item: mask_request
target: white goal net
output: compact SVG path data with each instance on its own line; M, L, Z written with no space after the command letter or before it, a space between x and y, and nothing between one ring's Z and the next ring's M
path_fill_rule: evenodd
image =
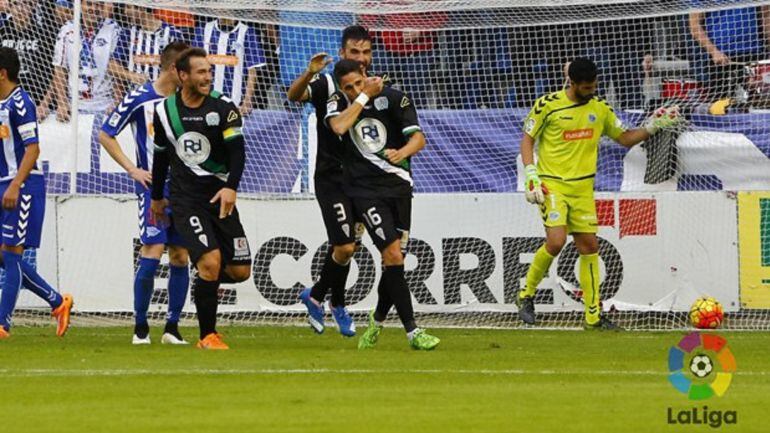
M406 272L419 322L422 326L519 327L514 302L529 264L544 235L538 209L524 201L519 150L523 120L538 97L565 88L565 64L576 57L591 57L599 67L599 91L627 127L639 126L657 106L678 104L687 124L629 150L607 139L600 144L595 186L599 224L602 306L610 318L631 329L667 329L688 327L687 313L694 299L709 294L724 304L725 326L735 329L770 329L770 1L729 0L489 1L237 0L0 0L0 46L16 48L22 59L21 83L37 103L48 195L42 248L25 254L56 287L75 295L75 323L127 323L131 316L133 279L138 255L137 203L133 182L99 145L98 134L109 113L138 85L157 77L160 50L174 39L205 48L213 65L214 89L230 96L244 114L247 162L239 193L239 210L253 252L253 278L243 283L221 285L219 315L235 323L302 323L304 310L296 295L314 282L329 247L314 192L318 121L312 106L287 101L286 90L316 52L327 52L337 61L343 28L356 24L366 27L373 41L372 72L388 75L390 84L411 95L428 146L412 160L415 191ZM536 307L542 327L579 327L583 310L574 243L568 243L537 290ZM365 235L346 285L348 307L358 319L374 306L381 267L379 252ZM166 310L168 267L160 266L150 312L159 319ZM30 292L21 292L18 315L39 323L44 304ZM136 150L130 127L118 136L125 153L133 158ZM194 317L194 304L187 299L186 318Z

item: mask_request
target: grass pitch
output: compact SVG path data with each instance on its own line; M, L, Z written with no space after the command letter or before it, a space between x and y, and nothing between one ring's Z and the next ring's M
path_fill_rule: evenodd
M727 340L739 366L726 396L696 403L679 393L667 382L667 350L681 339L683 332L610 334L563 331L431 330L443 340L437 351L427 353L410 350L401 329L386 329L376 350L358 351L355 339L344 339L332 328L319 337L306 328L221 328L232 350L225 352L205 352L189 347L160 346L159 329L152 329L153 346L130 346L131 328L75 328L63 339L57 339L52 328L15 328L12 339L0 342L0 382L3 432L352 432L605 432L712 431L708 425L668 425L668 407L676 411L707 407L709 411L737 411L737 425L723 425L721 429L738 432L766 431L767 397L770 392L770 336L766 333L721 333ZM196 334L194 329L181 330L189 340Z

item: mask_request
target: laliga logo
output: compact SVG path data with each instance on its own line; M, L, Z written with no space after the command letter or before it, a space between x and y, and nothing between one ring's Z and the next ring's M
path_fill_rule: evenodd
M716 335L701 334L694 332L683 337L677 345L670 348L668 362L670 374L668 379L676 389L686 395L692 400L702 400L710 398L715 395L722 397L729 387L736 368L736 361L723 337ZM715 366L713 356L721 367L721 373L716 371L710 383L703 380L711 376ZM695 383L684 374L684 363L686 356L689 362L687 370L695 379ZM712 355L705 353L712 351Z
M736 370L736 361L724 338L717 335L703 334L692 332L681 339L677 344L669 349L668 364L670 374L668 378L670 383L680 392L688 396L689 400L705 400L715 396L722 397L730 386L733 374ZM668 407L668 424L707 424L714 428L723 424L737 424L737 412L732 410L725 411L713 410L709 411L708 405L675 412L673 408Z

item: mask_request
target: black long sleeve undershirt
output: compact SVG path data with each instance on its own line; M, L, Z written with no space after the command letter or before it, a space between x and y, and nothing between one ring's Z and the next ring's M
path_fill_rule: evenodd
M153 200L162 200L164 196L165 185L168 173L170 163L170 159L167 151L161 151L156 149L153 154L152 180L153 178L151 196Z
M245 145L243 136L238 136L229 141L226 142L229 156L229 174L225 186L226 187L237 191L245 166Z

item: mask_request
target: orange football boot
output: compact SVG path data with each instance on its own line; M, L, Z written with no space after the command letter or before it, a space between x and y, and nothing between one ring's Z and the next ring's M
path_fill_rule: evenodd
M0 326L0 340L6 339L10 338L10 333L7 331L6 331L4 327Z
M61 305L52 311L52 316L56 318L57 322L57 328L56 335L60 337L66 333L69 327L70 321L70 315L74 302L71 294L63 294L63 300Z
M196 347L200 349L213 350L228 350L229 346L221 340L221 334L215 333L211 333L197 343Z

